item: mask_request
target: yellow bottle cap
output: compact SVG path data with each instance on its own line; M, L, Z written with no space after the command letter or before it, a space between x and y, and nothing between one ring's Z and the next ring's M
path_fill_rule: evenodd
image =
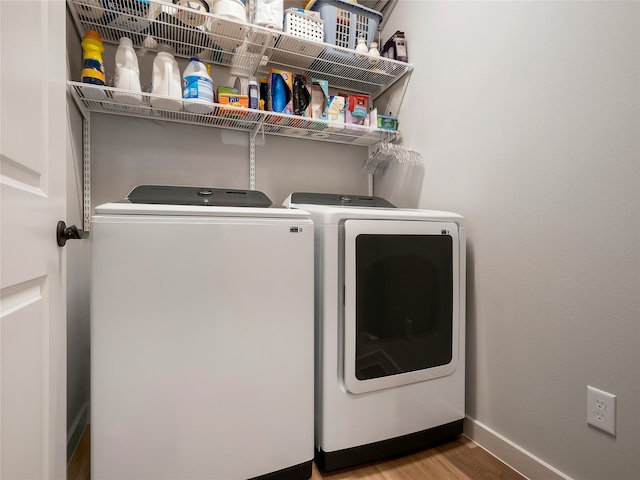
M89 29L90 30L86 30L85 35L84 33L83 39L90 39L102 42L100 35L97 31Z

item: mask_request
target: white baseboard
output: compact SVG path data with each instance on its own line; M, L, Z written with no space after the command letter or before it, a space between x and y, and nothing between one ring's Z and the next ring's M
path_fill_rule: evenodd
M81 408L74 420L74 421L69 429L67 436L67 467L77 448L83 433L89 421L89 402L86 402Z
M572 480L571 478L496 432L471 417L467 416L464 422L464 435L522 475L529 479L534 480L542 479L547 480Z

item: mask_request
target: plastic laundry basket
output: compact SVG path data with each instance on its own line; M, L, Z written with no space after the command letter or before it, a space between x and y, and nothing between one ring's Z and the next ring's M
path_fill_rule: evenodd
M308 9L319 12L324 24L324 42L351 49L355 49L359 37L365 38L368 46L374 40L378 26L382 19L381 13L358 4L345 0L316 0Z

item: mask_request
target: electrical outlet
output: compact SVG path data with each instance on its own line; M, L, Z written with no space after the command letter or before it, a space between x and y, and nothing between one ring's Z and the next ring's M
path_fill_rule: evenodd
M587 423L605 431L615 436L616 434L616 396L593 387L587 386Z

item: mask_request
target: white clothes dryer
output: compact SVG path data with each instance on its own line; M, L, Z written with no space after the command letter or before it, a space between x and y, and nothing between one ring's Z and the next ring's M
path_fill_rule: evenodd
M259 478L301 480L311 478L313 454L313 225L307 212L268 207L272 202L261 192L253 191L148 185L135 188L124 201L97 206L91 223L91 475L93 480L140 480L237 479Z
M315 460L321 470L328 471L431 446L454 438L461 434L465 410L465 231L462 216L448 212L397 208L380 197L308 193L292 193L283 205L310 212L315 231L315 293L316 349Z

